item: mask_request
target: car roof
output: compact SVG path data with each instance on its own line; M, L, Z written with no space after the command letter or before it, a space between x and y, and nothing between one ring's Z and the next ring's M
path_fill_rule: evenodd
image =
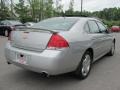
M60 19L62 18L71 19L76 19L85 21L90 20L103 21L101 19L94 17L53 17L54 20L55 18L58 19L56 18ZM48 18L48 19L52 19L53 18Z
M120 27L118 26L111 26L114 27Z

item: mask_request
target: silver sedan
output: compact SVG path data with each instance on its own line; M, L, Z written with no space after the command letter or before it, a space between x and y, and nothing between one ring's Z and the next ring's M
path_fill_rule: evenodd
M81 79L85 79L89 75L91 68L93 62L94 62L106 54L111 56L114 55L115 47L115 39L110 33L107 29L105 25L99 20L95 18L81 17L57 17L53 18L50 18L42 21L36 24L30 28L24 28L15 30L17 31L12 31L8 39L9 39L8 43L6 45L5 50L5 54L8 64L14 64L20 67L37 72L47 75L56 75L60 74L74 71L76 76L80 78Z

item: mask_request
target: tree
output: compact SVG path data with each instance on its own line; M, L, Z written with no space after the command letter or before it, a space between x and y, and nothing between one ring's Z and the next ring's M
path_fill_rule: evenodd
M22 22L33 21L37 22L38 21L48 18L56 16L63 16L63 14L67 16L84 16L97 17L103 19L107 25L108 24L110 26L114 24L115 25L120 25L120 8L106 8L100 11L91 12L87 11L83 11L82 13L79 11L74 11L74 0L70 0L69 7L69 9L64 12L63 13L63 9L62 0L19 0L19 2L18 3L14 3L15 0L0 0L0 20L9 19L16 19L12 17L16 17L19 18Z
M71 0L70 3L69 7L69 11L72 13L74 10L73 5L74 7L74 0Z
M53 1L51 0L47 0L49 1L45 2L45 6L46 4L45 8L44 12L45 12L44 18L49 18L54 16L54 14Z
M69 9L65 12L67 16L73 16L74 12L74 0L70 0Z
M9 19L10 17L10 13L9 9L6 5L6 0L1 0L0 3L0 20Z
M105 8L105 9L101 11L93 12L92 15L103 19L110 20L120 20L120 8Z
M62 0L55 0L55 7L54 12L54 16L61 16L61 14L63 11L63 5L61 4Z
M42 20L46 18L52 17L53 15L54 8L53 7L53 0L28 0L29 6L30 4L30 9L32 17L34 20L34 21L38 21Z
M16 13L18 14L19 18L22 22L26 22L28 18L29 20L31 18L29 13L29 9L27 8L30 6L25 6L25 4L24 0L19 0L19 3L15 5L17 6L14 7Z

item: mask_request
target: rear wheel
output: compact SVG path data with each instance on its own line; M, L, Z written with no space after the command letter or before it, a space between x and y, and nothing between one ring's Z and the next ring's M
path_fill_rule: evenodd
M78 78L82 80L87 78L90 72L92 63L92 55L88 50L83 56L81 61L75 73Z
M6 31L5 29L4 34L7 38L9 34L8 30L7 29Z

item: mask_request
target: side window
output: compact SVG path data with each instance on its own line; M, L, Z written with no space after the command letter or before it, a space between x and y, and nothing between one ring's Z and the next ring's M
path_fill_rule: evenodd
M94 21L88 21L89 26L90 30L90 33L99 33L99 28L96 22Z
M89 27L87 22L84 27L84 29L88 34L90 32Z
M98 22L97 23L99 27L101 32L105 32L106 30L106 28L102 23Z

